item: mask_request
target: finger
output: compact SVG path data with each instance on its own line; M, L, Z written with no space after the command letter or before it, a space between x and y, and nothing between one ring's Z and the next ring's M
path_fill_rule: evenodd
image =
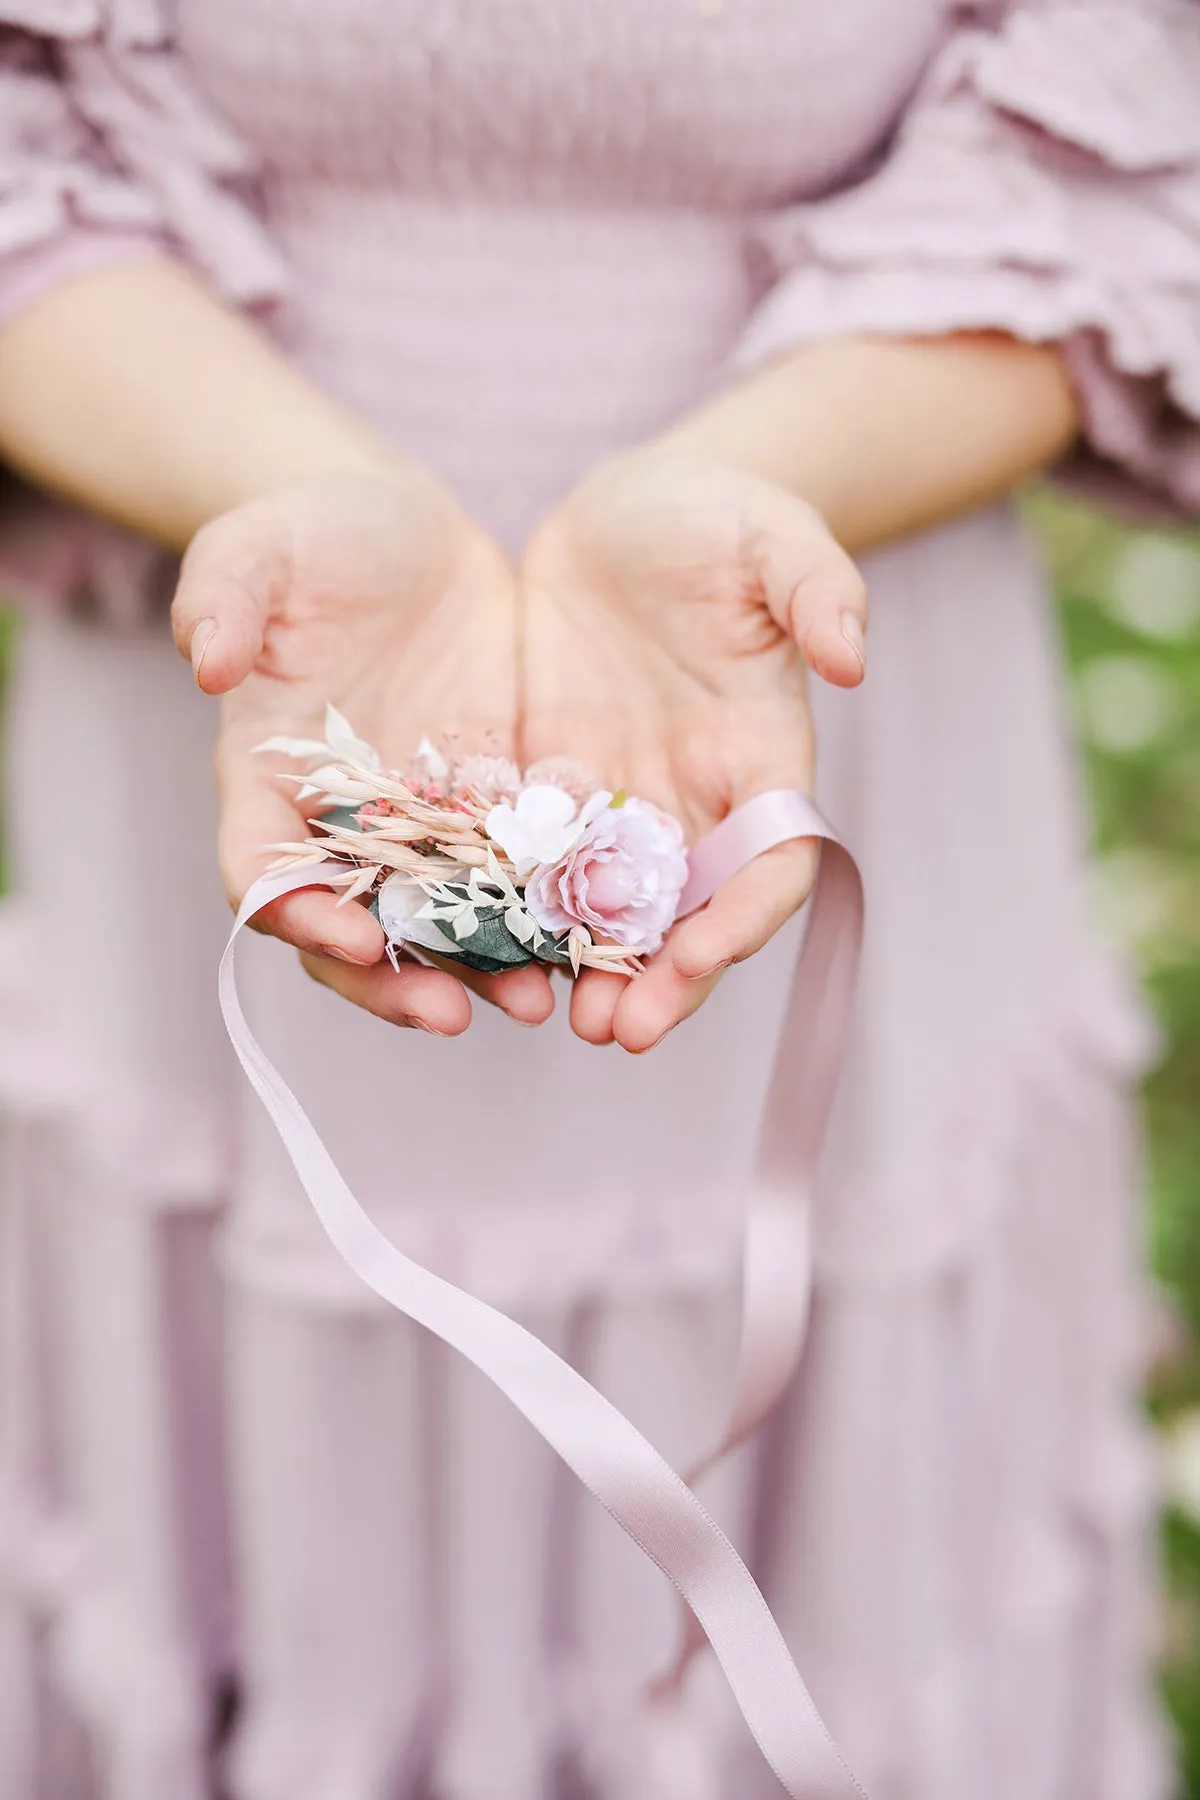
M867 599L865 581L851 560L832 541L817 566L806 572L792 588L788 611L791 630L808 666L829 683L849 688L860 684L865 674L865 634Z
M555 998L548 971L539 965L531 964L523 968L497 975L483 975L476 991L486 1000L507 1014L514 1022L527 1026L537 1026L547 1021L555 1009Z
M858 686L865 674L865 635L867 623L867 588L859 569L810 508L787 497L787 518L781 506L773 519L763 521L760 556L767 603L774 617L794 638L809 667L832 684L845 687Z
M669 944L673 967L684 981L699 981L758 952L807 899L815 876L817 848L807 839L780 844L756 857L721 886L705 908L683 921L673 932Z
M210 522L195 535L184 556L171 612L173 637L181 653L191 661L197 683L206 694L222 694L237 686L250 673L262 651L267 623L286 580L287 556L285 543L261 509L250 506Z
M780 845L758 857L726 882L703 911L674 927L663 950L619 1000L613 1016L614 1040L631 1053L642 1054L658 1045L668 1033L694 1014L709 997L728 967L758 952L807 899L814 878L816 850L808 840Z
M386 960L370 968L353 967L329 957L304 953L300 960L312 978L352 1003L389 1023L420 1028L438 1036L456 1036L465 1031L471 1020L471 1002L461 983L451 976L413 962L402 961L397 969Z
M433 965L453 976L464 986L520 1024L534 1026L544 1023L554 1011L555 1002L548 970L535 962L500 974L489 974L469 968L452 956L443 958L432 953L424 953Z
M632 1054L644 1054L699 1009L712 992L727 967L759 951L804 902L811 891L816 865L816 848L809 840L798 840L766 851L725 883L702 912L674 927L663 949L641 974L631 979L585 970L576 982L571 1005L571 1027L583 1040L597 1044L617 1043Z
M354 901L340 907L334 891L313 887L292 893L262 909L255 919L256 927L306 953L333 958L341 963L369 967L380 963L385 953L386 939L381 927L365 907Z
M668 946L640 975L632 980L616 1005L613 1021L613 1039L630 1054L644 1054L653 1049L676 1027L698 1010L720 981L723 970L718 970L702 980L688 979L678 973Z
M218 771L222 800L220 859L231 903L236 907L251 883L276 856L271 846L300 839L309 834L309 825L266 760L227 746L222 751ZM362 965L375 965L385 955L386 937L376 918L359 903L340 903L337 893L316 887L302 889L267 906L255 917L255 926L309 954ZM433 959L439 967L522 1024L540 1024L553 1013L554 999L546 969L534 965L493 976L470 970L452 958Z
M236 908L252 883L276 857L275 844L297 841L310 834L307 820L264 760L227 747L219 755L217 772L222 806L218 848L220 864L231 904ZM371 966L383 957L386 939L381 926L364 907L353 902L339 905L337 893L315 886L292 893L264 908L253 920L256 928L278 937L302 951ZM319 870L314 870L314 881L319 881Z
M674 927L663 950L617 1000L612 1019L613 1039L629 1052L643 1055L700 1008L729 966L758 952L802 904L811 890L816 864L816 848L809 840L797 840L763 853L723 884L704 910Z
M601 970L584 968L573 982L570 1010L570 1023L575 1034L586 1042L599 1046L611 1044L614 1040L613 1024L618 1002L630 983L630 978ZM639 981L645 977L639 976L632 979Z

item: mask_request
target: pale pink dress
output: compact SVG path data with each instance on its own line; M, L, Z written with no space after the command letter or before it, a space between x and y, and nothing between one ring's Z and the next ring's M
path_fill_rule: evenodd
M0 1782L4 1800L199 1800L220 1790L238 1800L663 1800L636 1709L640 1683L669 1656L676 1619L666 1588L485 1383L375 1303L338 1265L224 1045L213 984L226 918L213 868L212 707L194 692L162 625L170 574L148 550L12 489L4 542L9 586L58 603L31 607L7 719L11 898L0 941ZM166 245L239 303L267 303L289 349L322 383L437 467L510 546L592 462L669 420L738 363L851 330L932 334L985 325L1070 344L1093 447L1076 472L1200 503L1200 9L1190 0L710 0L177 0L0 0L0 309L9 314L76 270ZM1043 575L1013 511L1001 505L870 558L872 674L861 696L817 691L821 802L861 858L870 910L861 1005L819 1202L814 1315L801 1375L776 1427L707 1493L746 1550L832 1729L875 1800L1155 1800L1167 1790L1149 1680L1151 1467L1136 1413L1140 1227L1128 1083L1148 1047L1140 1012L1087 925L1078 786ZM791 929L650 1059L636 1061L482 1014L461 1043L390 1031L311 985L277 944L246 946L247 1009L375 1216L403 1247L518 1315L571 1356L681 1463L719 1422L731 1358L740 1202L797 935ZM744 1800L776 1791L703 1667L687 1725L698 1764L686 1800Z

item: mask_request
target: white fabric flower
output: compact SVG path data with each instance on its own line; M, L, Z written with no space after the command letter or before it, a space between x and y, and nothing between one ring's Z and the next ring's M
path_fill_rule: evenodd
M422 948L445 954L454 954L455 946L438 927L430 913L428 895L409 875L398 873L390 876L380 887L377 899L379 918L390 944L400 946L410 943Z
M511 860L520 879L540 865L557 863L569 852L589 825L610 803L612 794L602 790L595 793L577 810L572 796L558 786L537 784L526 788L518 795L514 804L503 803L492 808L484 823L489 836Z

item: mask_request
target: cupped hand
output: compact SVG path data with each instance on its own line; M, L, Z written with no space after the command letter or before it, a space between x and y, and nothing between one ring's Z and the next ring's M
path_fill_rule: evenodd
M184 559L172 614L175 638L205 692L224 696L216 762L221 809L220 860L229 897L234 906L275 855L269 846L307 835L307 810L282 774L295 774L295 764L253 750L271 736L322 736L325 704L331 700L392 767L405 762L425 734L438 741L455 732L465 748L513 751L516 719L515 585L505 557L431 477L401 470L379 476L336 476L274 491L214 520L196 535ZM308 971L340 994L386 1019L453 1036L467 1027L472 1007L463 982L525 1023L537 1023L553 1008L549 980L540 966L490 977L386 960L383 930L365 909L314 887L285 897L260 913L258 924L299 948Z
M561 752L588 764L608 785L647 797L679 817L693 843L740 803L777 786L812 791L813 737L806 695L806 668L846 688L862 680L866 594L861 576L813 509L788 492L753 474L675 449L642 450L601 469L537 530L522 561L522 750L526 761ZM816 850L799 841L763 854L723 886L704 910L679 924L636 979L585 969L574 987L570 1016L575 1031L588 1041L647 1051L703 1002L726 967L756 952L802 904L812 885Z

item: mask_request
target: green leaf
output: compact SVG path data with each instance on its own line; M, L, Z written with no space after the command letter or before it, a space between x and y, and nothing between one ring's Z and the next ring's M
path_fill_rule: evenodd
M498 973L510 968L523 967L534 959L528 947L521 944L504 923L505 906L501 904L494 907L476 906L477 923L474 931L462 939L456 939L453 926L449 921L436 921L438 929L453 947L455 960L475 969L490 973ZM466 884L448 884L448 891L456 898L468 900Z
M536 960L556 966L570 966L571 959L567 949L565 934L560 945L549 935L543 935L542 943L536 953Z

